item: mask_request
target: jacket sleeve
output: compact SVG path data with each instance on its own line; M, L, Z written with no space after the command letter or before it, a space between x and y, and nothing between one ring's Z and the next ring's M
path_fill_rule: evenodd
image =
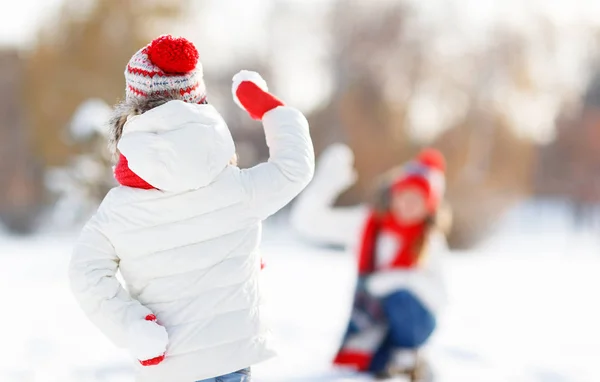
M339 189L333 186L330 179L318 172L313 181L292 205L290 216L290 220L293 228L303 237L317 244L344 247L351 249L358 244L364 221L369 217L369 209L364 205L360 205L344 207L336 207L335 202L344 189Z
M314 152L307 121L303 114L294 108L284 106L280 106L266 113L262 119L269 153L269 160L249 169L241 170L241 177L244 186L249 195L250 209L252 214L260 219L264 219L276 212L287 204L305 188L312 178L314 171Z
M74 249L69 267L69 278L72 291L77 301L88 318L118 347L127 347L127 333L131 324L144 319L151 311L132 298L122 286L116 277L119 264L119 259L109 239L99 230L97 217L93 217L85 226Z
M335 203L338 197L355 183L357 176L354 167L354 156L352 150L345 145L337 143L327 147L318 159L314 179L295 201L290 212L290 221L294 229L304 238L321 245L331 245L351 248L358 244L364 221L369 217L368 207L360 205L346 207L336 207Z
M329 245L351 249L357 245L357 240L360 236L361 229L361 225L368 215L368 210L366 206L360 205L345 207L334 207L335 200L328 201L318 194L317 188L311 188L302 194L292 207L290 218L293 228L303 237L317 244L324 245Z

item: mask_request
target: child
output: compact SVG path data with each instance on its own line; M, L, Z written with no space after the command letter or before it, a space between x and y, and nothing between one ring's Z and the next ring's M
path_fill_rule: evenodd
M426 150L385 183L374 206L363 214L363 226L359 247L359 273L351 319L341 347L333 362L337 365L348 366L356 370L385 376L390 369L406 368L413 369L416 361L414 351L423 345L435 329L437 315L445 300L445 294L438 263L439 249L430 247L440 241L436 234L437 216L443 196L445 163L440 153L434 150ZM341 191L343 187L336 188L336 184L318 185L324 170L320 168L315 181L294 207L292 218L303 233L311 235L306 224L312 215L317 220L345 226L347 236L353 235L347 229L353 225L349 220L354 219L360 215L359 210L325 209L326 203L321 202L321 213L311 209L307 201L312 199L314 204L319 205L316 196L320 187L320 194L330 201L335 199L327 190ZM354 178L353 172L347 169L352 157L348 150L339 146L328 151L325 156L325 166L338 168L331 168L340 184L346 187L351 184ZM332 242L340 242L340 234L330 229ZM320 233L312 236L323 241L326 228L318 228Z
M250 381L249 367L274 356L261 302L259 281L261 221L282 208L303 189L312 178L314 163L313 150L305 117L267 92L266 83L257 73L242 71L233 78L233 99L255 119L262 120L270 153L269 161L244 171L235 166L235 147L227 126L215 108L208 104L197 51L187 39L161 36L133 55L126 69L126 101L116 108L111 130L118 162L113 172L120 185L109 192L96 213L84 228L74 250L70 266L70 277L73 293L90 320L118 346L127 347L137 361L136 380L145 382ZM126 291L115 277L119 270L127 286Z

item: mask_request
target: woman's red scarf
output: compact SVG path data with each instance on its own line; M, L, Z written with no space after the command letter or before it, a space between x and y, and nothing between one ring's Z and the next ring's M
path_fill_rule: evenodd
M367 275L377 270L377 239L381 233L390 234L397 237L400 244L397 252L388 268L397 269L413 268L418 261L418 254L414 252L417 240L421 240L425 227L425 223L413 225L400 225L390 212L380 217L373 211L368 218L365 225L360 246L359 257L359 276Z

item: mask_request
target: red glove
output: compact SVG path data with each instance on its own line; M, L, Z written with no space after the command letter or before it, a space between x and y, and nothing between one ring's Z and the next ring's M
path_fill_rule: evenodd
M128 333L130 350L134 357L144 366L152 366L157 365L165 359L165 354L168 341L168 335L165 328L157 323L155 315L151 314L145 317L145 321L140 320L131 326Z
M267 84L261 76L255 72L242 70L233 77L232 91L234 100L240 107L247 111L252 118L261 121L265 113L279 106L284 106L283 102L272 95L268 92Z

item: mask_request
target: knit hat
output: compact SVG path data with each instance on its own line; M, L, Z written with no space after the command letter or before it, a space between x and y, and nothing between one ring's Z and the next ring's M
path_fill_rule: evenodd
M193 44L185 38L175 38L169 35L159 37L133 55L129 62L125 71L126 87L126 99L144 99L148 97L159 95L169 96L174 92L179 94L182 100L189 103L204 103L206 98L206 88L203 79L203 73L198 52Z
M392 192L397 192L405 189L410 186L420 188L426 196L427 202L427 206L430 212L434 212L438 207L443 198L445 190L445 177L446 163L442 154L438 151L434 149L429 148L420 152L416 158L405 166L401 176L393 183L391 188Z

